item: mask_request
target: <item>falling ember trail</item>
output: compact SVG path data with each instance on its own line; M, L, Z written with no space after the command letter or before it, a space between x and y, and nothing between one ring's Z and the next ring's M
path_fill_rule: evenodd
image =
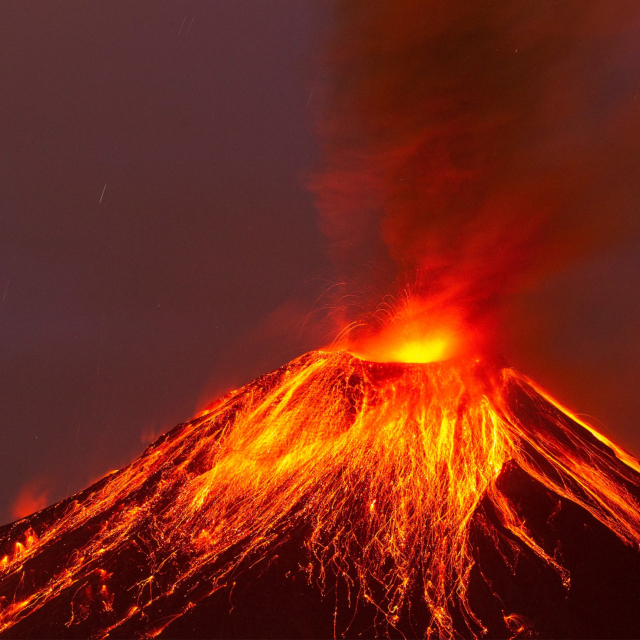
M302 529L311 572L321 585L340 575L352 586L354 599L374 603L387 629L392 629L408 611L416 592L429 615L420 635L454 638L460 614L467 635L483 635L482 612L474 611L467 594L474 561L472 537L477 531L496 541L506 564L517 548L530 552L568 587L570 574L521 517L499 481L507 466L515 466L558 496L577 504L636 549L640 542L640 515L635 497L640 478L637 462L568 412L516 371L473 358L419 364L366 362L346 352L312 352L230 394L203 413L160 438L135 462L57 506L0 530L0 629L8 635L54 612L65 611L64 628L72 635L105 636L124 633L135 623L142 636L155 635L202 598L229 585L243 563L256 561ZM506 612L505 624L519 626L517 612ZM126 589L117 587L124 574L130 583ZM488 501L495 518L483 517Z

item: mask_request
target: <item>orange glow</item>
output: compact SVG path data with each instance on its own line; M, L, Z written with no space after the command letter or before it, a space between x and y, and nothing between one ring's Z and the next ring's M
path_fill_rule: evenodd
M460 319L452 312L447 313L435 312L431 306L405 292L403 296L385 312L384 325L377 333L354 340L346 345L347 350L363 360L379 362L427 363L443 361L460 355L468 346Z
M463 611L469 638L486 634L481 618L470 607L468 592L473 558L472 531L480 532L499 542L496 549L528 549L568 587L571 578L552 548L548 550L497 482L508 463L517 466L552 492L583 507L625 542L640 546L640 510L629 489L640 484L637 462L566 411L519 373L468 357L424 364L371 363L344 352L312 352L232 393L198 417L163 436L129 466L101 480L94 489L77 497L43 529L6 542L20 543L0 560L0 633L53 600L82 587L69 613L68 626L92 623L96 637L104 637L134 618L152 637L190 607L194 580L201 586L200 598L232 583L236 571L263 558L295 531L304 531L310 578L325 588L331 575L342 576L353 589L352 598L375 604L389 630L409 611L411 594L418 593L432 615L425 637L457 638L452 610ZM132 589L119 589L112 582L112 570L105 560L126 552L133 542L148 556ZM87 533L61 564L38 574L29 567L64 535L75 530ZM504 612L505 625L515 633L527 627L518 612ZM499 525L482 516L482 500L491 504ZM95 590L83 589L94 579Z
M367 361L380 362L429 363L448 359L456 353L457 343L456 336L447 328L429 330L416 327L417 331L408 334L404 331L400 332L384 332L375 339L367 342L360 347L355 347L350 350L353 354Z

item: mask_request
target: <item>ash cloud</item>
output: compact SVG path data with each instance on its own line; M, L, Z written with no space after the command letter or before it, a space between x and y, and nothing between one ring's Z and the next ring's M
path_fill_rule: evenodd
M640 5L636 2L442 2L373 0L365 2L341 2L334 5L336 27L320 66L317 124L324 162L310 182L333 255L346 277L360 284L368 268L361 265L384 254L398 274L417 273L413 287L448 304L464 307L469 320L498 311L507 297L590 251L638 232L640 116Z

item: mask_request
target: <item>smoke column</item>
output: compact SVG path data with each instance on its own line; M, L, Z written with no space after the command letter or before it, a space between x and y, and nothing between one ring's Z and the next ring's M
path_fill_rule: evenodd
M640 5L636 2L497 2L487 3L411 1L396 3L375 0L368 2L339 2L334 5L335 26L320 65L316 120L324 161L310 182L334 259L347 280L359 288L370 275L362 265L386 260L398 280L411 280L413 291L439 308L450 308L470 323L499 319L508 297L579 257L638 231L634 205L639 200L640 166L635 157L640 140L640 38Z

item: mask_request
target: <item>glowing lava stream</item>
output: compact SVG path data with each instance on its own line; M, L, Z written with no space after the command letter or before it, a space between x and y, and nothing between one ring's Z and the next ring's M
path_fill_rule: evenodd
M194 582L208 585L198 599L222 587L243 561L260 558L294 531L305 527L311 572L322 586L332 571L354 586L356 596L373 603L391 627L406 613L410 594L418 592L432 615L425 635L454 637L453 607L463 615L470 635L483 635L482 619L469 606L468 587L474 559L470 542L471 528L478 527L496 540L505 538L486 518L476 517L481 499L490 500L503 527L553 569L566 585L570 577L550 550L545 550L499 487L498 478L509 461L553 491L582 506L629 544L640 544L640 513L632 493L640 482L638 462L557 404L516 371L468 358L427 364L371 363L344 352L312 352L222 398L215 406L160 438L141 457L72 502L41 531L26 530L24 543L0 560L0 630L5 630L71 590L76 594L91 585L90 594L77 605L72 598L69 626L89 619L95 635L102 638L133 617L144 621L145 635L154 636L192 605ZM143 573L132 590L114 590L108 565L133 542L144 551ZM36 573L31 566L68 531L88 532L61 566ZM169 602L181 602L168 617ZM514 549L511 537L503 546ZM101 523L90 531L89 522Z

